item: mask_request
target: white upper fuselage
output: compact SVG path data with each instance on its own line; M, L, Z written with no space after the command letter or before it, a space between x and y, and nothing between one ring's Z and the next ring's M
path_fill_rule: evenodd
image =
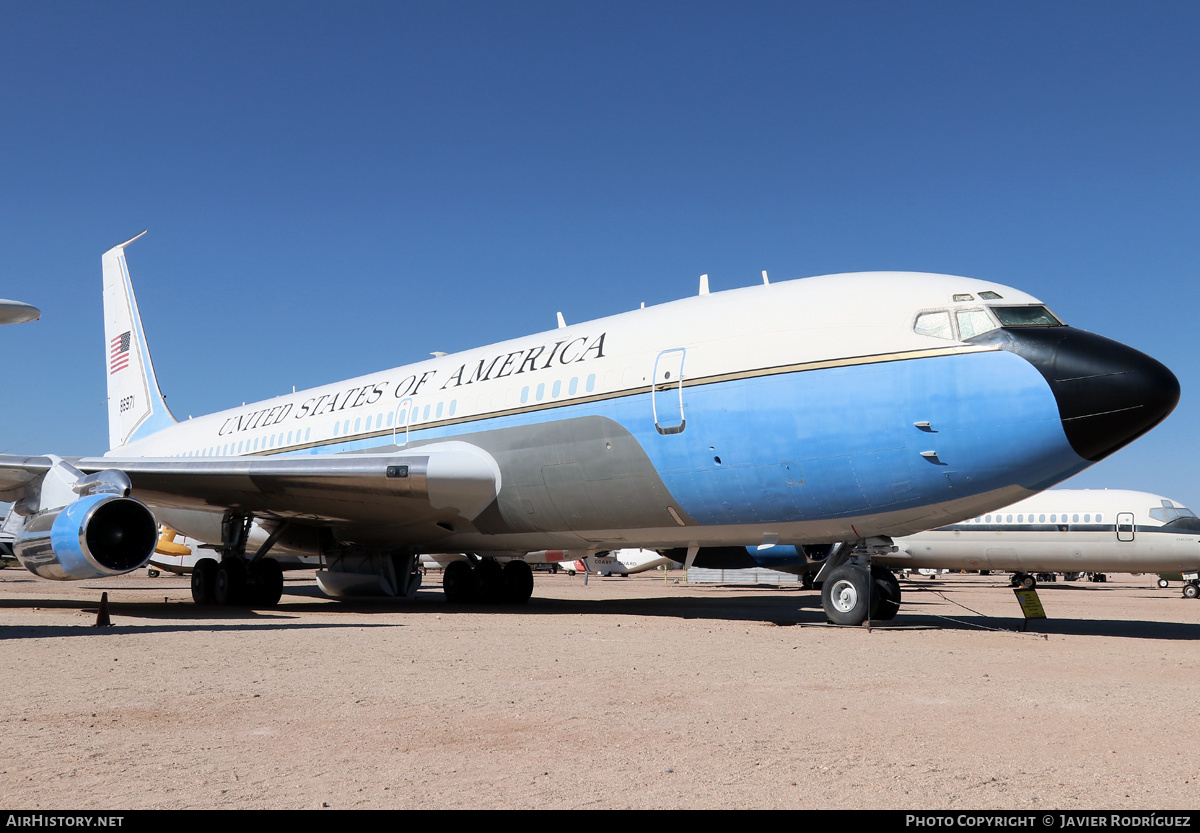
M910 353L967 353L988 349L913 332L913 321L920 310L983 307L979 300L951 303L953 295L994 291L1010 305L1038 304L1037 298L1009 287L969 278L922 273L880 272L815 277L701 295L441 357L191 419L109 452L119 457L219 457L370 448L404 440L404 432L540 410L647 389L660 352L686 344L684 374L688 384L790 366L838 365L901 358Z
M897 539L901 553L879 559L894 566L1058 572L1141 572L1200 570L1200 522L1191 511L1164 497L1143 492L1119 490L1051 490L963 522Z

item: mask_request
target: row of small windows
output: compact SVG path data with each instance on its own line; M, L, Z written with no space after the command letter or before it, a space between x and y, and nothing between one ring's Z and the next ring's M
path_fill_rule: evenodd
M996 523L1013 523L1015 518L1015 523L1080 523L1081 514L1075 513L1069 516L1065 514L1039 514L1036 521L1034 514L1000 515L987 515L973 519L970 523L983 523L988 524L992 523L994 518ZM1082 523L1092 523L1093 514L1087 513L1082 515ZM1103 523L1103 514L1095 514L1095 523Z
M175 456L194 457L230 456L278 447L295 443L307 442L311 437L312 429L308 428L302 432L298 430L278 433L266 437L250 439L213 446L208 448L191 451Z
M458 409L458 399L427 404L413 408L411 415L403 402L399 412L392 411L371 416L344 420L334 424L332 436L337 437L396 426L403 427L421 422L455 416ZM228 456L265 450L310 441L312 429L307 428L302 439L300 431L282 432L265 437L214 446L185 453L177 456L193 457ZM563 396L564 380L556 380L547 388L546 382L538 384L534 390L534 400L540 402L548 397L552 400ZM565 383L566 396L575 396L579 391L581 381L579 377L574 377ZM594 392L596 385L596 374L590 374L582 383L586 393ZM527 386L520 391L520 404L528 404L531 388Z
M558 399L562 394L562 380L555 380L550 389L550 399ZM534 400L540 402L546 397L546 383L539 383L534 392ZM579 378L572 378L568 384L567 396L577 395ZM595 373L587 377L584 390L588 393L594 392L596 380ZM526 386L521 391L520 400L521 404L528 404L531 387Z

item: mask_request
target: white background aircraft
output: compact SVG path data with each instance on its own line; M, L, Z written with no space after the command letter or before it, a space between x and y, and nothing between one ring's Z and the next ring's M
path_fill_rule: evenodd
M775 283L698 296L488 346L180 422L167 410L156 379L125 259L126 242L103 255L110 450L104 458L0 457L0 492L26 520L13 548L26 567L45 578L74 579L127 571L145 563L157 537L153 512L173 529L221 546L222 562L201 561L193 572L193 594L201 602L273 604L282 589L280 567L267 553L322 554L335 577L326 590L411 596L419 586L421 552L526 552L541 549L684 548L690 561L703 547L841 543L822 575L824 608L834 622L857 623L868 617L869 584L881 581L893 615L900 595L887 570L871 570L869 557L891 550L890 538L972 517L1055 484L1120 448L1160 422L1178 402L1178 382L1164 365L1126 346L1062 324L1038 299L1011 287L964 277L897 272L838 275ZM450 564L442 582L448 598L528 599L533 585L528 564ZM255 523L269 536L253 553L246 545Z
M879 557L879 561L896 567L1010 571L1022 573L1053 572L1195 573L1200 570L1200 517L1172 499L1144 492L1121 490L1060 490L1049 490L990 513L985 513L964 521L896 539L899 552Z

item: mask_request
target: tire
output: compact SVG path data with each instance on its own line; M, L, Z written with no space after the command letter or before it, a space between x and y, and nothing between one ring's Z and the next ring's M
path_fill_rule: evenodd
M1189 583L1184 585L1182 592L1184 597L1190 599L1195 599L1200 597L1200 586L1194 583Z
M510 603L523 604L528 602L534 589L534 579L531 567L524 560L512 560L504 565L502 572L503 591L504 601Z
M876 607L879 594L870 592L872 583L866 569L854 564L843 564L832 571L822 588L822 605L829 620L835 624L844 625L859 625L871 618L875 610L868 610L868 599L872 601L872 608Z
M201 558L194 566L191 576L191 590L194 603L204 605L210 605L215 603L215 589L216 575L219 568L218 562L212 558Z
M246 568L244 562L234 559L228 559L221 562L217 570L214 591L216 603L223 606L240 605L245 603L247 595L247 581Z
M1032 575L1026 575L1019 581L1019 586L1025 589L1034 589L1037 585L1037 579Z
M1161 578L1157 580L1157 586L1162 589L1169 587L1169 581L1165 579Z
M447 602L454 604L469 602L473 600L475 585L474 570L467 561L454 561L447 565L443 574L443 589Z
M282 567L276 559L270 558L264 558L256 565L253 580L253 605L259 607L273 607L277 605L282 595L284 579Z
M891 621L897 614L901 604L901 590L899 582L890 570L881 566L873 566L872 571L873 583L872 592L878 597L875 606L875 612L872 618L883 621Z

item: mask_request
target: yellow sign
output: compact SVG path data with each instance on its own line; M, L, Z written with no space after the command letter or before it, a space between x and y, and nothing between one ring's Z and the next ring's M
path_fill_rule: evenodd
M1016 596L1026 620L1033 619L1046 619L1047 617L1035 589L1015 588L1013 591Z

